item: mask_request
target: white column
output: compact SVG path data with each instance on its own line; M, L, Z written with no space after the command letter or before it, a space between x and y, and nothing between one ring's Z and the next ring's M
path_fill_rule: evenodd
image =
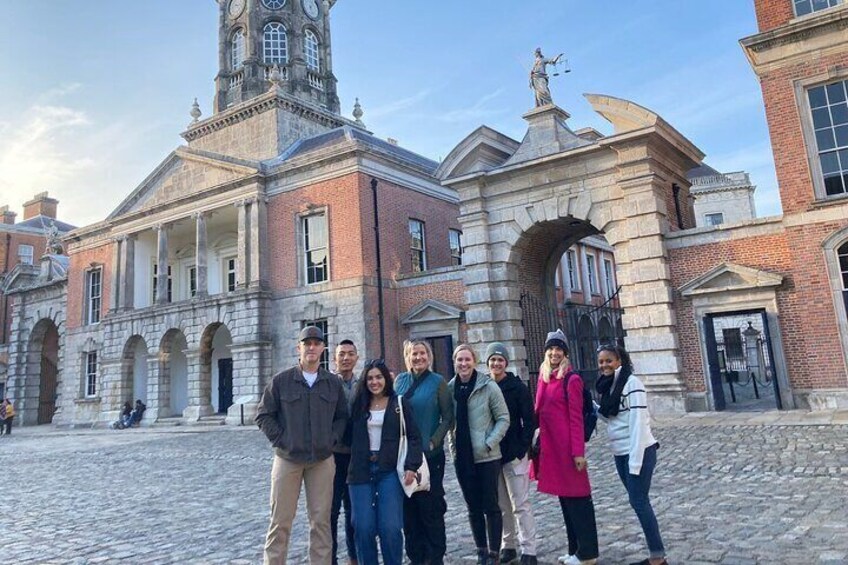
M199 212L194 215L196 222L196 255L195 259L196 279L196 297L203 298L208 296L207 238L206 212Z
M120 279L119 283L120 295L119 309L124 310L134 309L134 283L135 241L136 237L133 235L128 235L123 237L120 265Z
M122 248L124 242L124 238L118 237L113 240L113 248L111 270L111 282L109 308L109 312L116 312L120 308L121 300L121 294L120 281Z
M249 232L250 228L249 213L249 201L243 200L235 204L238 210L238 227L237 272L237 288L245 288L249 283L250 241Z
M260 197L252 201L250 208L250 240L249 244L250 254L250 277L249 286L259 288L267 288L267 283L266 262L262 258L262 249L268 247L265 245L266 239L267 213L264 198Z
M157 278L156 282L157 296L156 305L163 305L168 303L167 291L168 275L168 232L169 226L161 224L157 226L158 242Z
M589 277L589 267L587 257L586 246L582 244L579 245L580 253L580 270L582 281L582 286L584 302L586 304L591 304L592 300L592 294Z

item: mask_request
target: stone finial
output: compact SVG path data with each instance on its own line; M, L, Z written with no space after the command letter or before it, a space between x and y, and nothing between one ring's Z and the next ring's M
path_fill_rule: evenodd
M358 98L356 98L352 115L355 119L355 123L359 125L364 127L364 124L361 119L364 113L360 104Z
M197 98L195 98L191 109L190 114L192 118L192 124L198 123L200 116L201 118L202 113L199 106Z
M270 90L274 90L281 86L282 80L282 74L279 66L276 62L272 68L269 74L268 78L271 84Z

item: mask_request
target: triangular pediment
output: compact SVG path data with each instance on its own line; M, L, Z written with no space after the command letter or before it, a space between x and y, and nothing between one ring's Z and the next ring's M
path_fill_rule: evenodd
M198 150L182 147L171 153L109 216L110 220L124 215L159 206L194 195L201 195L207 190L257 173L260 169L258 163L240 160Z
M706 273L688 282L680 287L681 294L685 297L724 292L779 287L784 280L781 275L732 263L723 263Z
M515 153L519 146L519 142L486 126L481 126L469 135L454 148L443 161L435 173L436 177L442 180L479 172L485 172L501 166Z
M459 320L464 311L452 305L437 300L427 299L413 307L401 321L403 325L419 324L423 322L429 322L451 320Z

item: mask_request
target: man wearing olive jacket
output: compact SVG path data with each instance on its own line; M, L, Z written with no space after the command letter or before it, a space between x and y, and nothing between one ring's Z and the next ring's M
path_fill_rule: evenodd
M334 445L340 442L344 433L348 417L347 401L339 378L319 366L321 357L325 347L324 334L318 327L308 326L301 331L298 345L299 365L275 375L264 391L258 407L256 422L268 438L275 450L271 479L270 520L264 551L264 565L282 565L286 563L289 541L301 486L305 486L310 527L309 548L309 562L314 565L327 565L331 562L332 544L330 521L333 491L328 485L332 485L335 472L333 453Z

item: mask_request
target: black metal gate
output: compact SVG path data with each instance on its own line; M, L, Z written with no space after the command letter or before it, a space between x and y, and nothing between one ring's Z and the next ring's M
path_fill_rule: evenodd
M620 286L614 295L601 305L597 306L584 304L567 303L558 307L552 307L546 302L528 293L522 293L520 300L522 311L522 324L524 331L524 343L527 354L526 362L530 376L531 391L535 393L535 387L540 367L544 357L544 343L548 332L561 328L566 335L570 351L569 358L573 368L581 374L587 386L594 392L594 384L598 375L596 356L596 350L599 345L609 343L618 343L623 345L625 334L622 323L623 309L613 306L617 301Z
M777 407L782 410L782 405L775 367L772 347L766 312L762 310L705 315L703 322L710 382L715 410L720 411L727 409L751 409Z

